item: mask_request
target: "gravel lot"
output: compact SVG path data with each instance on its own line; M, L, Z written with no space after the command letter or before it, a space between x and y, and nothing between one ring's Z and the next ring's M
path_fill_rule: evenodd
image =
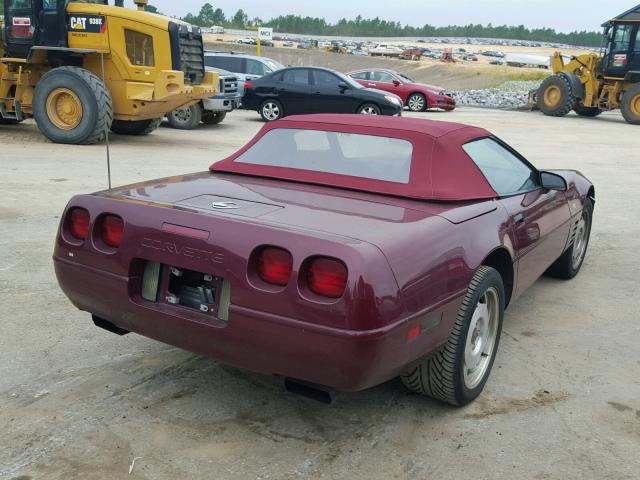
M361 393L341 394L331 407L285 393L278 379L242 371L132 334L121 338L93 327L87 314L76 311L58 289L50 260L60 212L72 194L103 189L107 181L103 147L55 146L41 138L33 123L0 127L2 174L0 180L0 380L0 478L15 479L285 479L300 478L497 479L637 479L640 468L640 295L639 268L640 128L625 124L617 112L596 119L544 117L537 113L462 108L452 113L426 113L423 117L472 123L489 128L521 151L539 167L580 169L595 182L597 199L592 241L582 273L571 283L544 278L508 309L496 365L483 395L472 405L459 410L408 393L397 380ZM221 125L185 132L163 128L146 138L113 137L111 145L114 185L199 170L245 143L262 126L255 113L235 112Z

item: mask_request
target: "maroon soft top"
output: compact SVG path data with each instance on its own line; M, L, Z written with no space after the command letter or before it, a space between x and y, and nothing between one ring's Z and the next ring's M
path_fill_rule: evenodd
M477 166L461 147L465 144L476 139L492 136L489 132L483 129L456 123L409 118L360 115L323 115L311 115L291 116L265 125L247 145L229 157L213 164L209 169L213 172L224 172L325 185L426 200L461 201L495 198L497 194ZM273 129L293 129L331 131L403 139L412 143L413 149L409 182L405 184L332 173L327 173L275 166L235 162L237 158L252 147L261 138Z

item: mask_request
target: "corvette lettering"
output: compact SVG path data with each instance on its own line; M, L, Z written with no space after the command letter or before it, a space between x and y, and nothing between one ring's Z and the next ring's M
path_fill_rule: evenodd
M159 251L165 252L184 257L219 264L224 263L225 258L223 253L216 252L189 247L177 244L173 242L167 242L150 238L144 238L141 243L141 247Z

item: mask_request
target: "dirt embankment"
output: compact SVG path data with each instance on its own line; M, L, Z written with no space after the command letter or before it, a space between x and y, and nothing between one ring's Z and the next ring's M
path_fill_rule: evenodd
M453 90L482 89L495 87L507 81L516 80L539 80L546 75L547 71L535 69L525 69L476 63L445 64L439 61L431 59L424 59L420 61L409 61L387 58L358 56L323 52L319 50L306 50L289 48L267 47L263 49L263 54L288 66L315 66L335 69L344 73L364 68L376 67L396 70L408 76L417 82L432 84ZM223 51L235 51L245 53L256 54L257 47L244 45L210 41L206 41L206 48L210 50Z

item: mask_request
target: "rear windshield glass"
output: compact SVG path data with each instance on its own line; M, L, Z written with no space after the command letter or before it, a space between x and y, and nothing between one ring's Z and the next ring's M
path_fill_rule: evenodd
M405 184L409 183L413 146L408 140L377 136L315 130L289 129L273 129L268 132L255 144L234 162L268 166L292 168L311 171L344 175Z

